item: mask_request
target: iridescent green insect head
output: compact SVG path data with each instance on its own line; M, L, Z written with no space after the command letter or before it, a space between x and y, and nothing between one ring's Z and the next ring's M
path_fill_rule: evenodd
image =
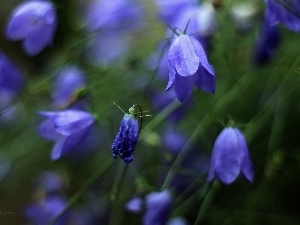
M137 143L140 131L141 131L142 125L142 111L140 106L136 104L135 103L128 111L124 116L121 122L121 124L119 130L115 139L112 145L112 154L114 158L120 157L127 163L129 163L134 159L133 154L134 148ZM136 106L139 110L141 115L140 117L141 119L141 123L139 128L138 119L139 115L138 117L136 110Z

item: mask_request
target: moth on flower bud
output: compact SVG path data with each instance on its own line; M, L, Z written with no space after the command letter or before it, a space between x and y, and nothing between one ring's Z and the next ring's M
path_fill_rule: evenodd
M134 159L133 154L134 148L137 143L139 135L140 129L139 130L138 116L136 111L136 107L138 107L141 113L141 108L137 105L133 105L124 116L121 122L121 124L119 130L115 139L112 145L112 154L114 158L120 157L126 162L124 163L129 163Z

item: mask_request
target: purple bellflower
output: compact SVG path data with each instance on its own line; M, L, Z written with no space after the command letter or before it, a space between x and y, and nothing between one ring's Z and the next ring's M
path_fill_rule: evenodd
M56 142L52 150L51 159L55 161L83 142L88 138L91 130L95 121L93 116L89 113L84 111L73 109L70 109L57 112L40 112L40 115L44 116L47 119L40 125L39 130L40 135L46 139Z
M166 89L168 92L173 86L177 97L180 102L184 102L191 96L193 89L194 84L200 89L205 92L214 93L215 89L215 76L213 67L209 63L207 59L206 54L203 48L199 42L194 38L184 34L180 34L175 40L172 44L169 50L168 56L169 72L169 81Z
M187 28L186 33L193 34L198 34L198 36L205 37L210 36L215 33L217 26L215 11L211 3L206 3L199 5L197 1L191 0L178 0L174 1L170 0L156 0L156 4L158 9L159 16L163 22L169 26L182 30L189 24Z
M85 18L87 22L87 26L89 31L104 30L109 30L121 28L125 26L127 27L133 27L137 26L140 21L142 13L141 12L141 8L136 4L131 1L123 0L113 0L115 1L107 0L93 0L87 9Z
M184 146L187 140L187 137L183 134L178 131L176 131L175 127L171 127L170 125L163 133L162 138L162 142L167 151L175 155L179 153Z
M278 46L279 42L279 31L278 26L269 26L268 24L264 23L263 23L261 27L259 36L255 43L254 50L253 58L254 62L256 65L260 65L264 64L270 60L270 59L274 54Z
M50 171L45 171L41 173L36 182L37 182L37 186L38 188L43 190L48 194L58 193L62 190L65 185L64 177L60 174L56 172Z
M92 63L92 64L106 66L115 65L119 61L126 56L130 49L132 44L128 37L128 33L117 30L112 30L114 31L109 31L101 33L96 33L93 38L89 41L87 51L86 53L88 61Z
M135 197L131 199L126 203L125 208L128 211L134 213L138 213L142 211L143 205L143 201L142 199L138 197Z
M6 36L11 40L23 40L23 46L27 54L31 56L37 55L40 52L47 46L51 44L57 24L56 13L52 4L50 1L35 1L27 1L21 4L13 11L9 20L6 32Z
M158 9L158 15L161 20L166 24L173 26L174 21L186 10L195 6L196 5L196 1L192 0L156 0L154 1Z
M80 99L85 98L87 88L86 81L83 71L78 68L74 66L70 66L61 70L58 74L54 83L54 89L52 93L53 100L54 104L54 108L58 109L69 108L84 109L84 101Z
M143 225L164 225L166 222L172 206L173 199L170 192L167 190L165 190L161 192L153 192L147 195L145 199L146 199L145 203L146 207L146 209L145 213L143 217Z
M300 1L298 0L282 1L284 0L265 0L266 6L267 6L265 15L265 19L269 26L274 26L280 23L284 24L286 27L292 31L296 32L300 32Z
M10 126L18 123L15 121L20 122L25 114L24 111L23 105L14 101L23 88L25 83L23 76L20 70L14 64L4 53L0 52L0 121L1 125L8 125ZM18 117L18 120L15 118Z
M210 170L208 177L208 181L210 181L216 177L225 184L229 184L236 180L236 178L242 173L251 183L254 178L252 164L250 158L246 140L241 131L236 128L228 127L223 130L219 135L216 140L214 144L211 160Z
M136 104L129 109L129 113L126 113L123 118L118 132L116 137L112 145L112 154L114 158L120 157L126 162L124 163L129 163L134 159L133 154L134 148L137 143L139 135L139 129L138 118L135 112L135 108Z
M0 53L0 105L0 110L4 110L5 109L9 106L13 99L21 91L24 86L24 80L23 76L21 72L8 57L1 52Z
M49 196L44 199L40 202L30 205L25 209L25 216L37 225L44 225L46 224L63 210L66 204L65 200L62 198L58 196ZM66 215L53 224L58 225L65 225L67 222L68 216Z

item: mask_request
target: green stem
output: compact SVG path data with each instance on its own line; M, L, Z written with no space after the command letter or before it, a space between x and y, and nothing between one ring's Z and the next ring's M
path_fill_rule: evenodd
M73 195L66 205L63 210L47 223L47 225L52 225L60 218L72 207L76 204L76 203L85 193L96 181L97 179L113 165L113 160L108 160L92 175L76 193L76 194Z
M214 182L211 187L208 193L206 195L206 192L201 192L200 197L201 199L205 196L204 200L199 210L199 212L195 222L194 225L200 224L201 220L202 221L214 198L216 193L217 193L221 186L217 181L214 181Z
M126 173L128 168L128 164L123 164L125 163L120 161L121 163L118 169L118 174L114 182L110 197L111 203L111 207L109 220L109 224L114 225L115 225L119 224L122 219L122 212L119 212L118 202L118 198L121 190L122 190L122 185L124 184L125 176L126 178Z
M118 175L117 175L115 180L113 186L110 197L110 200L113 202L117 201L118 199L119 194L122 187L122 185L124 182L124 181L128 166L128 164L125 164L125 169L124 167L124 163L119 160L122 164L120 164L120 166L118 170Z

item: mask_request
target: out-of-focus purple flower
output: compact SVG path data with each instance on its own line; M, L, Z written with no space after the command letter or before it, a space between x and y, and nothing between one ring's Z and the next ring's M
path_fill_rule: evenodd
M95 31L100 29L105 30L111 30L120 28L125 27L128 29L128 27L132 27L139 26L141 19L142 14L141 7L132 1L122 0L113 0L115 1L107 0L93 0L87 9L85 16L85 19L87 23L87 28L91 31Z
M195 34L202 37L211 36L216 31L217 25L214 7L209 3L205 3L200 5L196 2L198 1L180 0L173 1L167 0L157 0L156 4L158 8L159 15L163 22L168 25L175 29L176 27L182 31L187 27L186 34Z
M180 102L184 102L191 96L193 89L194 84L200 89L205 92L214 93L215 89L215 80L214 69L209 63L207 59L206 54L200 43L194 38L184 34L180 34L175 40L172 44L169 50L168 56L169 70L169 81L166 90L170 90L173 86L177 97Z
M51 159L54 160L58 159L80 144L88 138L91 130L95 121L93 116L89 113L84 111L73 109L70 109L57 112L40 112L40 115L44 116L47 119L39 126L39 132L41 136L47 139L56 142L52 150Z
M22 74L20 70L14 64L4 53L0 52L0 103L0 109L6 108L11 102L14 97L21 91L24 86L24 79Z
M174 217L176 218L172 218L169 220L168 221L166 225L188 225L188 223L184 218L178 217Z
M131 43L129 39L127 38L127 34L123 32L118 31L108 31L110 32L99 33L93 37L88 45L87 52L86 51L88 61L94 64L105 66L108 66L114 64L125 56L129 51Z
M158 80L167 81L168 79L168 51L167 51L170 45L164 41L165 42L161 42L158 47L156 52L151 55L148 59L146 63L146 65L150 71L155 71L158 76Z
M162 141L164 145L168 151L174 154L178 154L186 143L187 139L183 134L177 131L173 128L169 127L169 128L165 130L162 136Z
M4 53L0 52L0 122L3 124L7 124L12 125L16 121L15 119L16 115L20 116L25 114L23 113L23 108L21 104L15 104L13 101L16 96L20 93L24 86L24 79L22 74L20 70L14 64ZM21 117L17 118L21 120Z
M58 196L49 196L51 197L47 197L40 202L38 202L29 206L25 209L25 216L37 225L44 225L46 224L63 210L66 204L65 200L62 198ZM67 221L67 215L60 217L60 219L55 223L53 224L57 225L65 225Z
M6 32L6 36L11 40L23 40L23 46L25 50L28 55L33 56L37 54L43 50L47 46L51 44L56 28L57 22L55 9L50 1L27 1L21 4L13 11L9 20Z
M62 190L65 184L64 179L61 174L51 171L44 171L38 178L37 183L38 187L42 188L48 193L53 193L58 192Z
M195 7L196 3L196 1L192 0L156 0L154 1L158 9L158 14L161 20L166 24L173 26L174 21L177 20L178 17L180 17L181 13L190 8L191 8Z
M166 222L171 209L171 204L172 206L173 199L170 192L167 190L165 190L161 192L153 192L149 194L145 197L146 210L144 215L143 218L143 225L164 225Z
M84 97L80 95L86 95L86 80L83 71L78 68L74 66L70 66L63 69L59 72L54 83L54 89L52 93L53 100L54 104L54 107L58 109L69 108L84 109L84 102L80 100Z
M265 0L266 6L265 20L269 26L274 26L280 23L284 24L286 27L292 31L296 32L300 32L300 1L298 0L282 1L284 0Z
M253 60L256 65L261 65L269 61L270 59L274 54L276 49L277 49L279 42L279 31L277 26L269 26L268 24L264 23L263 23L260 30L259 36L255 43L254 50Z
M250 158L246 140L242 133L236 128L228 127L223 130L219 135L216 140L214 144L211 160L211 164L209 173L208 177L208 181L210 181L216 177L225 184L229 184L236 180L236 178L242 173L251 183L254 178L252 164Z
M158 92L154 90L153 89L153 93L151 93L151 101L155 111L159 111L158 112L162 110L170 104L172 103L172 101L176 99L176 95L173 89L167 92ZM172 121L178 121L182 118L184 117L186 111L190 108L191 104L191 100L187 100L171 113L168 117L169 120Z
M129 113L126 113L123 118L118 132L116 137L112 145L112 154L114 158L120 157L127 163L129 163L134 159L133 154L134 148L137 143L139 135L139 129L138 118L136 114L135 113L135 105L129 109Z
M135 197L131 199L126 203L125 207L127 211L128 210L130 212L134 213L138 213L142 211L143 203L142 199L138 197Z

